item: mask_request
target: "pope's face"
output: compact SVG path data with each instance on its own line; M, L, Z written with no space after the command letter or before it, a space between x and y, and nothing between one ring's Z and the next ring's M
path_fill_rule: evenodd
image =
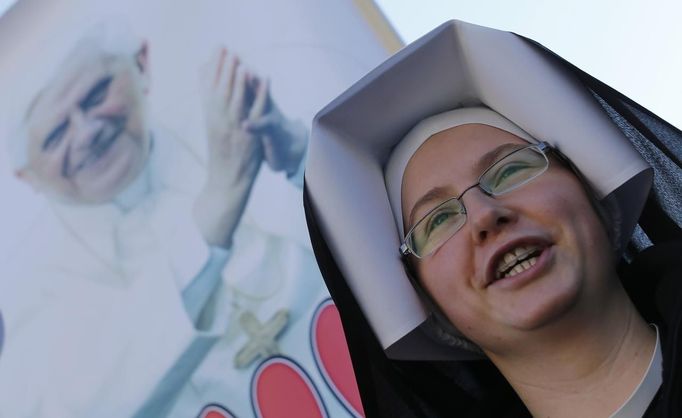
M28 139L28 165L18 173L38 190L58 199L78 204L92 204L110 201L138 176L146 162L150 146L145 114L146 66L146 45L137 54L131 52L130 56L116 56L103 53L93 45L80 45L50 83L40 92L27 113L25 125Z
M467 212L466 221L461 229L432 254L421 259L412 259L419 280L456 327L490 354L522 344L529 333L559 321L579 305L594 302L599 294L605 293L607 285L599 279L608 275L612 258L608 237L581 184L572 172L550 155L550 165L546 172L517 189L497 197L488 196L478 188L467 191L462 200ZM407 165L403 182L403 212L407 218L415 207L415 219L406 219L406 231L427 211L475 183L482 172L488 165L511 150L529 144L512 134L486 125L470 124L450 129L434 135L419 148ZM533 260L521 266L512 274L497 273L522 251L532 253Z

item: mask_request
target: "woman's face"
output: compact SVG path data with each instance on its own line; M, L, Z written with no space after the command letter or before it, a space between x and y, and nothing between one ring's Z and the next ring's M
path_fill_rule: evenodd
M413 261L419 280L456 327L485 350L495 352L513 347L532 332L559 320L581 304L592 303L609 290L602 279L612 272L610 246L604 229L581 184L571 171L550 157L550 165L546 172L519 188L500 196L490 197L477 188L468 191L462 198L467 214L466 222L460 230L431 255ZM430 209L475 183L480 175L495 159L507 154L514 145L523 146L528 144L513 134L486 125L467 124L438 133L423 144L409 161L403 178L402 199L406 231ZM499 270L513 260L516 250L531 251L536 260L518 268L514 274L499 278ZM501 155L490 154L499 148Z

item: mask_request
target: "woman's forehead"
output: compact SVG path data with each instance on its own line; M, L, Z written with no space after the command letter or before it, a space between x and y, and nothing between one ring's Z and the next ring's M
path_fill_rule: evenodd
M529 143L517 136L501 129L481 124L466 124L445 130L433 135L422 144L408 161L403 177L401 199L403 219L404 223L417 201L423 201L427 195L430 200L441 201L460 194L462 190L476 182L482 172L503 155L518 147Z
M475 180L488 165L495 161L496 150L504 150L508 147L502 147L509 143L509 149L520 144L528 144L524 140L513 134L495 127L479 124L467 124L448 129L433 135L420 146L410 159L404 172L402 185L403 191L403 202L409 199L409 195L421 187L445 186L445 184L429 184L435 182L442 181L442 176L456 176L450 180L456 184L458 180L467 181L469 176Z

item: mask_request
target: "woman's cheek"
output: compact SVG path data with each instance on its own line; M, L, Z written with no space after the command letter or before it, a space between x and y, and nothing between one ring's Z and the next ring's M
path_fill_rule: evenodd
M453 254L446 251L440 251L421 264L418 273L425 288L444 312L454 313L453 309L460 311L471 302L466 300L471 291L471 284L474 279L475 268L472 262L472 258L467 258L465 254ZM471 309L464 309L465 313Z

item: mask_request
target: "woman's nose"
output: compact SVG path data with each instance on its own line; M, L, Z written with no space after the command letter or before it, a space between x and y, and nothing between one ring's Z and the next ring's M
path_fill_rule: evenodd
M472 236L473 241L478 244L483 243L492 236L496 235L507 226L515 222L517 218L517 213L502 202L494 197L486 194L478 188L469 192L462 198L467 212L467 220Z

